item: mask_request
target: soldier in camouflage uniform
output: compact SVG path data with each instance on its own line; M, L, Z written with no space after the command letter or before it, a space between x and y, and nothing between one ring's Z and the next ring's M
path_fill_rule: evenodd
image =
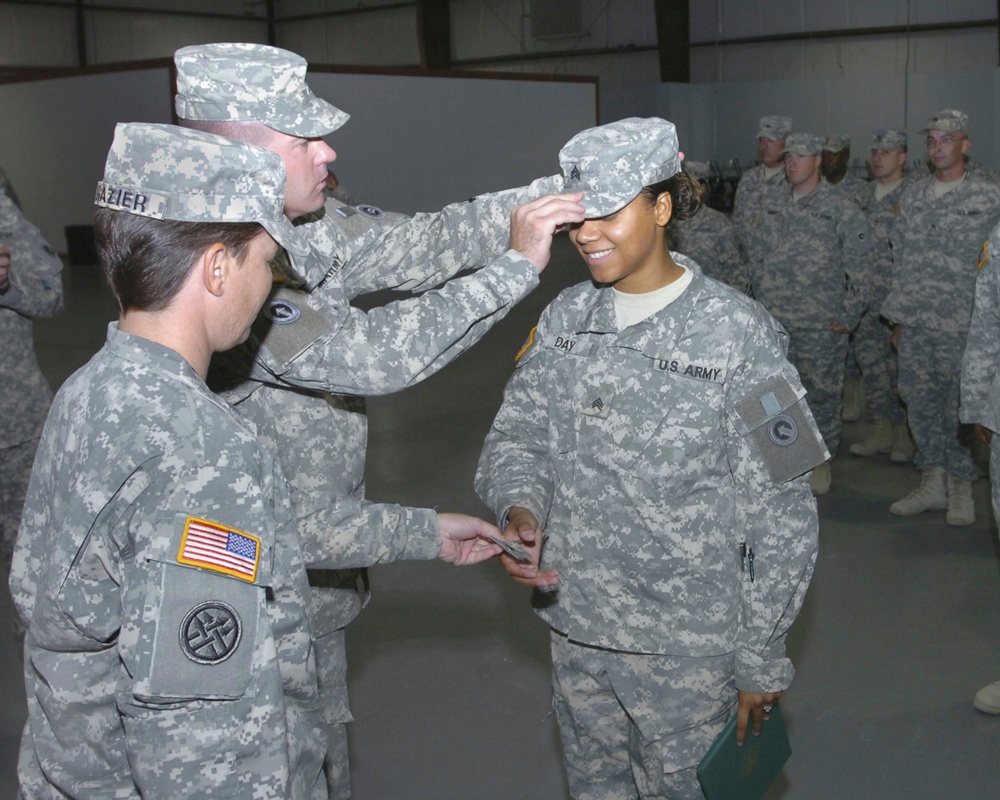
M1000 524L1000 435L1000 373L1000 253L1000 225L992 231L985 247L976 283L974 306L962 365L959 418L962 422L974 424L979 440L990 447L990 472L992 505L996 521ZM980 689L974 699L974 707L987 714L1000 715L1000 679Z
M873 421L873 431L868 437L850 446L850 453L867 457L888 451L893 462L906 463L913 459L913 449L906 420L906 414L898 393L896 354L890 343L891 328L881 316L880 309L890 291L892 283L892 247L890 241L890 228L898 209L899 198L909 181L903 176L908 154L906 131L882 129L875 131L872 142L872 166L876 180L865 185L860 204L872 228L873 240L872 265L872 291L867 308L857 330L853 336L857 360L864 377L869 411Z
M871 248L870 228L860 209L839 190L820 179L821 137L796 132L787 138L785 149L789 188L763 210L755 251L764 255L757 264L752 264L753 294L790 333L789 360L795 365L808 392L810 406L832 456L837 454L841 431L840 415L848 335L857 325L866 306L869 281L867 253ZM830 466L824 463L812 476L812 490L819 495L830 491Z
M830 134L824 140L821 157L821 175L829 183L836 186L846 193L850 198L860 205L870 182L860 179L850 171L850 137L845 134Z
M523 542L531 557L523 565L503 556L503 564L519 581L551 590L538 596L538 613L552 628L553 689L571 795L578 800L703 797L695 772L698 763L733 713L738 715L737 740L742 742L749 724L756 731L794 675L783 642L809 584L817 549L817 513L805 474L828 457L794 369L785 358L786 334L760 304L704 275L695 261L668 251L663 232L672 215L690 216L697 208L680 172L675 129L668 121L628 119L579 133L559 153L567 189L582 188L588 219L569 234L589 266L592 280L566 290L547 308L525 346L480 457L476 489L504 523L506 538Z
M11 585L18 611L27 624L25 668L29 713L18 766L22 798L251 797L274 800L319 800L326 797L324 724L318 702L303 550L315 561L352 564L351 534L338 537L335 518L324 541L300 541L281 468L248 425L203 383L212 353L242 341L272 286L270 263L280 245L301 256L308 247L284 216L285 171L280 158L265 149L165 125L119 125L96 196L101 262L122 311L102 350L61 388L45 426L12 568ZM472 563L499 549L475 537L497 530L481 520L453 515L454 526L420 536L371 534L367 549L392 554Z
M29 222L10 198L0 194L0 348L0 509L0 556L5 567L9 565L18 528L35 451L52 393L35 357L32 319L56 316L63 309L63 294L61 280L62 262L34 225Z
M891 513L912 516L931 509L946 509L948 525L971 525L975 518L971 484L980 474L970 451L971 430L961 428L958 415L960 366L973 308L977 258L1000 213L1000 187L976 172L965 172L964 155L971 148L967 114L948 108L933 115L922 132L935 168L935 174L913 182L901 195L898 215L891 232L893 247L893 279L891 292L882 307L882 314L895 325L893 336L898 349L899 391L905 404L917 452L914 462L921 471L921 483L913 492L889 506Z
M221 387L238 412L255 423L262 439L274 448L292 487L292 501L303 537L323 537L322 523L313 513L336 497L342 506L341 525L376 535L395 530L424 532L438 528L435 510L365 501L364 484L367 420L362 396L397 391L428 377L470 347L518 301L538 284L538 273L545 264L555 224L582 218L582 207L570 202L573 216L538 218L554 205L543 200L519 209L511 230L511 209L562 186L558 178L538 181L533 187L478 197L435 213L407 217L366 205L350 206L321 194L334 152L320 139L346 123L349 115L312 94L305 81L307 62L286 50L250 44L216 44L183 48L175 54L178 88L175 108L184 125L262 144L284 156L291 177L285 209L309 244L308 258L296 265L297 290L282 287L271 300L252 340L213 362L213 386ZM358 570L310 570L312 609L322 704L328 723L328 772L331 797L350 798L346 723L351 720L346 683L345 627L360 611L368 581ZM431 292L364 313L348 304L357 295L385 288ZM434 289L464 267L487 267Z
M702 204L695 216L688 220L672 219L667 231L670 248L686 255L700 264L706 275L729 285L745 293L749 292L749 278L745 261L742 257L734 227L727 216L704 204L710 167L705 163L686 160L682 163L684 171L693 177L698 183Z
M758 154L762 163L744 172L740 180L734 200L732 221L749 264L758 263L762 255L752 250L759 241L755 233L761 219L761 209L769 205L772 197L782 196L787 188L783 159L783 151L786 137L792 130L792 119L782 116L765 116L760 119L758 134Z

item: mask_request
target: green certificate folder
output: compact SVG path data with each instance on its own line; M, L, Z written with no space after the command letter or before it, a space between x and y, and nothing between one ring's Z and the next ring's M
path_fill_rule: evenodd
M744 747L737 747L735 736L737 718L735 714L697 767L697 775L702 785L707 800L760 800L792 754L784 720L779 705L774 705L769 719L763 722L760 735L755 737L749 724Z

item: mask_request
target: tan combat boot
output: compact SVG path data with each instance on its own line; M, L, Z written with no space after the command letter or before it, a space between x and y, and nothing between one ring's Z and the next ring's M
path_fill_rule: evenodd
M849 449L850 453L860 456L870 456L891 451L894 441L893 428L888 419L877 419L872 431L867 438L851 445Z
M899 425L894 426L892 446L890 452L890 460L894 463L909 463L913 460L915 453L915 449L912 438L909 431L908 424L904 423Z
M815 467L810 477L810 488L813 496L821 496L826 494L830 491L832 480L830 465L829 460L820 465Z
M972 493L972 482L964 480L949 474L947 478L947 512L946 521L949 526L969 526L975 522L975 514Z
M947 508L949 504L944 469L939 467L929 467L921 471L921 485L903 498L890 505L890 512L897 515L906 516L916 515L928 510L941 510Z
M982 712L993 715L1000 715L1000 680L999 680L984 687L977 692L974 701L974 707Z

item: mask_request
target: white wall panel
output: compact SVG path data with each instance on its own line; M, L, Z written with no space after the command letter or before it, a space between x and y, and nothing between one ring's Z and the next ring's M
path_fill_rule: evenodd
M76 66L78 62L76 37L74 24L75 16L72 8L65 9L19 5L0 4L0 64L20 66Z

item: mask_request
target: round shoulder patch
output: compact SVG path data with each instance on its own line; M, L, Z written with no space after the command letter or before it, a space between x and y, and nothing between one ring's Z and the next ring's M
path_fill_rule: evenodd
M785 447L794 444L798 437L798 431L796 422L791 416L783 414L779 414L769 421L768 426L768 430L769 436L773 443L781 447Z
M301 311L295 303L283 298L277 298L266 303L263 310L264 315L267 319L276 324L289 324L294 322L299 319L301 315Z
M383 218L385 215L382 210L372 205L363 204L356 206L358 211L367 216L377 219Z
M181 623L179 635L181 649L188 658L196 663L210 665L218 664L229 658L239 645L242 633L241 621L235 609L219 600L199 604L187 613Z

